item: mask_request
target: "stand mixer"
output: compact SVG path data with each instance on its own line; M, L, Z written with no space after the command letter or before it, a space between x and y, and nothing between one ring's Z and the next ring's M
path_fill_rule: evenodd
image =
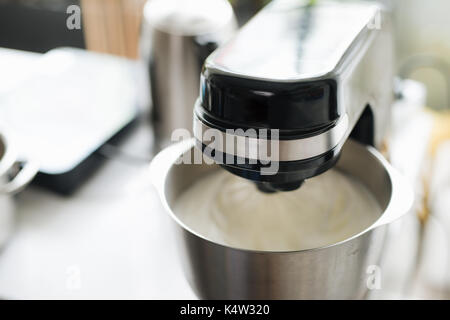
M200 298L217 299L362 299L376 286L373 281L384 251L389 225L406 214L412 206L413 193L407 181L393 168L376 149L383 149L389 128L390 106L393 99L393 47L388 17L381 7L371 2L319 2L315 5L306 5L301 1L278 0L271 3L242 28L235 38L214 52L206 61L201 78L201 91L194 110L194 139L177 143L160 152L150 165L150 176L165 210L172 219L186 278ZM271 202L260 202L233 188L230 194L240 201L234 202L227 196L227 184L215 179L214 194L222 195L220 203L267 204L264 209L281 224L261 224L260 212L254 207L247 212L254 224L230 224L213 210L200 215L217 202L210 192L212 184L203 185L193 194L185 195L200 182L225 172L223 168L238 176L254 182L261 191L268 193L280 192L275 195L264 194L245 188L259 198L281 198L290 196L301 202L294 193L279 193L298 189L304 181L311 178L299 192L307 189L320 179L315 176L333 168L361 182L373 196L380 209L370 226L361 229L357 234L328 245L294 249L260 249L222 240L200 228L196 221L219 223L225 222L224 227L213 230L241 230L243 235L253 226L264 241L268 231L275 230L277 237L284 239L286 234L282 224L286 222L293 236L300 232L291 219L283 220L287 211ZM328 184L330 190L314 189L327 202L327 192L341 192ZM329 232L319 225L316 229L318 237ZM198 220L186 220L186 211ZM299 212L300 217L317 209L313 207L310 212ZM353 199L344 199L343 203L351 203ZM197 165L196 159L207 160ZM349 209L357 218L359 213ZM288 201L278 203L289 205Z
M200 96L195 105L194 118L194 133L197 145L204 153L219 162L226 170L255 182L260 190L265 192L290 191L299 188L305 180L318 175L333 167L339 158L344 143L350 137L364 144L380 148L384 145L389 126L390 108L393 97L393 45L390 22L385 12L378 4L364 2L321 2L316 5L306 5L298 1L274 1L253 18L238 34L234 39L214 52L206 61L202 72ZM275 170L269 174L262 174L260 169L272 166L260 156L262 148L266 155L271 153L270 142L276 142L277 149ZM213 128L221 137L211 140L204 132ZM265 137L260 133L262 129L268 129L271 133Z

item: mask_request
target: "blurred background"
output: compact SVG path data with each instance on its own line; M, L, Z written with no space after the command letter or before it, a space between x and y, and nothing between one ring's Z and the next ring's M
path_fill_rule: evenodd
M3 47L44 53L55 47L67 46L120 55L132 58L138 58L138 43L144 0L114 1L90 0L0 0L0 45ZM450 23L446 16L450 5L444 0L434 0L425 2L417 0L381 0L392 9L395 17L398 64L401 71L426 84L428 92L428 104L436 109L449 104L447 91L449 87L448 70L435 70L445 68L449 63ZM240 26L271 0L230 0ZM65 24L67 17L67 8L71 5L82 5L82 17L83 29L70 30L59 27Z
M0 155L6 159L7 150L14 149L14 158L6 180L24 184L9 194L0 196L0 215L5 212L0 225L0 298L160 298L196 298L182 276L158 200L149 182L147 167L156 151L168 144L168 132L178 127L190 129L192 106L198 94L198 81L202 62L216 48L227 40L270 0L231 0L226 4L194 5L195 0L190 0L191 7L177 10L167 2L138 0L0 0L0 136L3 140ZM384 290L374 293L375 298L450 298L450 71L450 2L445 0L383 0L394 18L397 74L397 101L393 107L392 162L407 175L415 186L417 197L414 213L394 227L398 241L389 249ZM176 13L170 20L160 18L168 7ZM31 186L23 186L32 179Z

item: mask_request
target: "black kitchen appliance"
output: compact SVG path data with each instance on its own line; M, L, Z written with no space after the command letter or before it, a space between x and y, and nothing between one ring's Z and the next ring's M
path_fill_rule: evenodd
M225 169L237 175L255 181L260 189L267 192L295 190L306 180L322 173L335 165L346 140L351 137L365 144L381 148L386 141L389 126L390 108L393 97L393 45L389 16L381 6L373 2L341 2L323 1L311 6L300 1L274 1L257 14L237 35L234 39L214 52L205 63L201 77L201 93L194 110L194 132L197 144L205 154L222 164Z

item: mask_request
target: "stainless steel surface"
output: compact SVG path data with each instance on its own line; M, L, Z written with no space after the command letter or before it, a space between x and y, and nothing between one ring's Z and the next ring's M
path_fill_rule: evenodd
M194 104L198 96L200 74L203 63L207 56L220 45L230 38L237 27L233 11L229 3L224 0L192 0L184 1L162 0L151 0L145 5L141 41L141 49L143 57L149 67L157 140L160 145L165 145L170 141L172 132L176 129L183 128L192 132L192 114Z
M214 150L240 157L254 160L289 161L294 161L312 158L320 155L332 149L342 142L348 131L348 117L344 114L332 129L317 135L306 138L291 140L281 140L277 143L278 147L277 155L272 152L258 152L263 148L270 148L270 140L248 136L249 131L245 132L246 135L239 135L228 132L223 132L217 129L212 128L200 121L194 113L194 136L198 141L202 141L206 146L210 146ZM204 135L207 130L215 130L213 136L219 135L222 137L208 142ZM269 154L273 155L270 159L266 158Z
M194 141L190 140L169 147L156 156L150 167L151 175L164 207L175 223L175 229L187 279L199 297L215 299L357 299L364 298L368 290L367 286L369 266L379 265L387 230L387 225L405 214L412 204L412 189L375 149L363 146L350 140L344 146L342 157L338 163L337 168L354 176L364 183L375 196L384 212L371 227L348 240L323 248L293 252L262 252L236 249L214 243L193 231L180 221L171 209L178 196L198 179L220 168L215 165L204 165L174 164L180 157L193 156L200 151L193 147Z
M373 3L327 1L309 6L305 1L282 1L272 2L251 19L230 42L218 50L206 60L206 67L234 76L270 81L280 81L287 82L321 78L336 73L351 53L353 47L365 42L370 42L371 35L378 33L374 28L370 30L368 24L372 22L380 10L379 6ZM271 41L277 39L276 47Z
M326 79L336 81L338 110L343 117L347 116L349 125L338 146L342 146L356 125L366 107L370 107L374 117L374 145L379 148L384 141L389 127L391 107L393 96L394 63L392 29L389 13L377 4L366 2L350 2L346 3L329 1L310 6L301 5L296 1L274 1L253 18L232 40L215 51L205 62L205 69L235 77L277 82L308 82ZM297 144L292 144L293 151L286 151L294 154L298 153Z
M38 166L32 162L26 163L23 167L12 180L10 180L8 174L16 163L16 154L4 135L0 133L0 248L2 247L9 237L12 231L14 216L14 208L13 195L23 189L34 177L38 171Z

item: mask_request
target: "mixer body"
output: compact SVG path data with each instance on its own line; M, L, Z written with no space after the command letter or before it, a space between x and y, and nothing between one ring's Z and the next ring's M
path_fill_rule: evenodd
M393 48L390 20L383 8L373 3L359 2L338 3L325 1L313 6L303 5L298 1L274 1L253 18L238 34L234 39L214 52L207 60L202 72L200 96L195 105L194 118L194 134L199 147L233 173L256 182L272 190L288 191L297 188L304 180L322 173L335 165L345 142L350 136L363 143L379 148L383 143L389 128L390 108L393 97ZM222 137L213 137L204 133L213 129ZM274 167L272 172L262 174L262 168ZM262 158L261 154L270 154L272 158ZM271 162L276 162L277 166L271 166ZM273 147L274 139L277 145Z
M229 42L215 51L206 61L202 72L200 95L194 110L194 140L174 145L156 157L152 165L155 184L166 210L174 220L186 277L199 297L216 299L363 299L371 289L377 289L377 274L389 224L409 210L412 202L412 193L377 150L384 144L389 128L390 108L393 97L393 47L389 17L382 7L372 2L342 2L322 1L315 5L304 5L302 1L281 0L272 2L258 14ZM172 209L177 198L198 179L216 170L220 170L220 166L237 175L252 180L265 192L288 191L298 188L304 181L334 167L361 181L375 197L382 209L381 216L373 225L349 239L322 248L285 252L272 252L245 250L216 243L186 226ZM202 152L220 165L173 165L178 159Z

